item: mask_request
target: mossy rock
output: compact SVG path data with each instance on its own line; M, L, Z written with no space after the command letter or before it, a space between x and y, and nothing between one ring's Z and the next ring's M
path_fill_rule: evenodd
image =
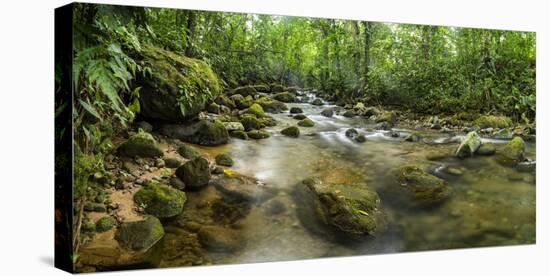
M214 101L216 104L226 106L232 109L235 108L236 108L235 102L226 95L224 94L222 94L218 96Z
M176 176L184 182L187 188L193 189L197 189L207 185L211 177L211 175L208 161L202 157L198 157L194 159L185 163L176 170Z
M365 143L367 140L365 136L366 135L360 134L358 135L354 138L354 142L355 141L359 143Z
M89 219L85 219L82 221L81 230L82 232L91 233L95 233L96 231L96 224L94 223Z
M118 153L123 156L132 157L137 157L135 156L144 157L158 157L164 154L151 134L143 131L139 131L139 132L131 136L128 140L121 144L118 148Z
M314 99L311 103L311 104L316 106L320 106L324 105L323 101L321 99L318 98Z
M342 116L349 118L355 117L355 115L356 115L354 111L350 110L348 110L342 114L344 115Z
M207 146L213 146L227 143L229 138L228 132L225 127L220 121L216 120L212 122L207 120L203 120L198 123L197 128L195 133L186 137L187 142Z
M247 132L248 137L252 139L256 139L256 140L269 138L270 136L269 132L262 130L252 130Z
M456 157L462 158L469 157L474 155L481 145L481 139L477 133L477 132L473 131L468 133L462 142L457 149L455 153Z
M395 112L389 111L385 111L377 115L375 122L378 123L382 122L386 122L393 126L397 121L397 116Z
M506 145L499 153L499 161L503 161L501 163L512 165L516 165L516 164L525 160L525 144L524 140L520 137L515 137L506 144Z
M321 115L325 116L326 117L332 117L334 114L334 112L333 108L328 108L324 109L321 113Z
M128 222L122 223L115 234L115 239L124 247L133 250L140 251L149 249L159 241L165 235L164 229L159 219L152 216L147 216L144 220L140 221Z
M213 102L214 103L210 103L207 107L207 110L209 113L218 114L220 113L220 106L217 104Z
M282 130L281 133L282 134L286 136L295 138L299 137L300 133L300 131L298 127L294 126L290 126Z
M243 124L244 130L249 131L254 129L258 129L262 128L262 126L261 121L254 116L250 115L245 115L247 116L242 116L241 121L242 126Z
M264 96L256 100L255 103L259 104L263 109L265 112L274 113L279 113L283 111L288 110L288 106L284 103L276 100L272 98Z
M405 164L398 168L393 170L392 173L395 180L395 184L388 188L393 193L392 198L400 203L416 206L427 206L440 203L448 199L452 192L452 188L443 180L426 172L419 167L411 164Z
M233 166L234 162L232 158L227 154L220 154L216 156L215 159L217 165L230 167Z
M345 136L349 138L353 138L357 137L358 133L359 134L357 130L354 128L349 128L351 129L347 129L345 133Z
M313 127L315 124L311 119L307 118L305 119L304 119L298 122L298 125L304 127Z
M246 111L245 113L254 115L258 118L263 118L265 113L264 112L263 108L258 104L257 103L253 103Z
M258 84L256 85L251 85L251 87L252 87L258 92L260 92L265 93L270 92L270 87L268 85L262 84Z
M307 116L304 114L296 114L298 115L294 115L293 118L297 120L302 120L307 119Z
M209 66L203 61L191 58L154 46L147 44L142 44L140 55L144 67L151 68L151 73L139 79L137 84L143 88L140 91L140 114L144 117L154 119L169 121L182 121L194 117L205 107L206 103L213 101L221 91L221 85L217 76Z
M476 125L483 129L484 128L507 128L512 126L513 124L511 119L505 116L483 115L476 119L474 123Z
M187 159L191 159L201 156L201 152L196 148L192 146L185 144L184 144L179 147L178 148L178 153L183 157Z
M106 208L104 204L103 203L89 202L84 205L84 210L90 212L106 212Z
M243 87L238 87L229 92L233 95L235 94L239 94L243 96L244 97L250 96L252 97L256 95L257 93L256 88L255 90L254 86L241 86Z
M260 119L261 124L266 127L272 127L277 125L277 120L270 116L267 115Z
M248 140L248 136L246 132L244 131L234 131L230 133L230 136L234 138L245 140Z
M245 97L239 94L235 94L230 97L231 100L234 101L236 107L241 110L248 108L252 103L252 101L250 99L250 98L245 99Z
M97 232L104 232L110 230L116 225L116 221L113 217L109 216L107 216L100 218L96 223L96 227L95 227Z
M186 201L186 194L166 184L158 182L154 182L140 189L134 196L135 203L140 206L144 206L145 212L159 218L166 218L173 217L180 214L183 210L183 207Z
M274 99L280 101L280 102L289 103L294 102L296 98L295 95L289 92L280 92L282 93L278 93L273 96Z
M286 88L282 85L278 84L270 84L270 91L274 93L281 92L283 92L285 89Z
M485 143L481 145L476 152L476 155L488 156L493 155L496 153L496 149L493 143Z
M303 113L303 110L301 108L297 107L291 107L289 112L291 113L289 114L296 114Z
M231 132L236 131L240 131L244 130L244 126L239 122L224 122L223 124L227 131L231 133Z
M378 194L363 183L328 183L310 178L303 181L302 183L307 189L312 205L316 216L322 224L346 236L346 238L361 239L383 232L386 228L385 217L381 209L381 202Z

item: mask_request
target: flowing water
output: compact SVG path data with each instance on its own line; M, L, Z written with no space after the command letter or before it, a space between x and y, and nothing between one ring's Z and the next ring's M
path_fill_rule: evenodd
M323 257L455 248L535 243L535 172L520 172L516 169L503 166L495 161L495 157L478 157L461 160L450 157L430 162L425 156L436 153L451 153L459 144L446 142L451 136L437 132L424 131L423 136L432 142L405 142L402 137L410 131L403 129L393 129L401 133L401 138L393 138L385 131L373 131L374 124L363 117L348 118L338 115L329 118L319 115L321 111L331 105L319 106L297 103L288 105L302 108L305 115L315 122L315 126L310 128L300 127L301 134L299 138L286 137L279 133L283 128L298 123L288 112L272 115L279 121L278 126L266 129L271 133L271 137L263 140L245 140L231 139L229 144L209 150L229 153L236 159L233 169L243 174L253 176L278 190L277 195L269 201L252 208L249 213L240 223L240 230L247 239L246 246L237 252L223 254L217 253L210 256L214 263L237 263L290 260ZM297 215L301 207L293 197L293 191L300 181L311 176L320 177L329 181L365 183L379 192L390 224L388 231L372 240L362 243L344 244L310 230L306 222ZM434 174L446 180L453 187L454 192L450 199L436 208L419 210L391 204L391 198L381 192L385 186L392 185L387 172L404 163L413 163L427 168ZM366 143L354 142L345 136L345 131L352 126L367 137ZM284 211L276 215L266 215L267 206L272 206L274 201L283 206ZM535 144L528 143L526 156L535 160ZM506 140L483 140L497 144L497 150L504 145ZM450 173L449 167L457 169L460 173Z

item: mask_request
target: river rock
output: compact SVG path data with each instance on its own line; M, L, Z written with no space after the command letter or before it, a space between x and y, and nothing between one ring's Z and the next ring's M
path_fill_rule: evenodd
M260 104L254 103L246 110L246 112L244 113L253 115L257 118L263 118L265 114L263 109Z
M303 110L301 108L297 107L291 107L290 110L290 114L294 114L303 113Z
M176 176L182 180L185 183L186 189L198 189L208 184L211 177L211 175L208 161L202 157L198 157L185 163L176 170Z
M282 92L286 89L285 88L283 85L277 84L273 83L275 84L270 84L270 91L273 93Z
M154 182L149 185L140 189L134 196L134 200L138 206L144 206L145 212L159 218L166 218L173 217L180 214L186 201L186 194L163 183L158 182Z
M325 116L326 117L332 117L334 114L333 108L328 108L324 109L321 113L321 115Z
M525 161L525 143L521 137L515 137L510 141L509 141L503 149L499 153L499 157L498 159L504 163L511 165L515 165L520 162Z
M265 139L270 137L270 133L264 130L251 130L246 133L249 138L257 140L260 139Z
M169 181L169 185L178 190L183 191L185 190L185 184L182 180L177 177L172 177Z
M311 104L316 106L320 106L324 105L323 101L321 99L318 98L314 99L311 103Z
M230 99L234 102L236 107L241 110L245 109L251 106L253 102L253 101L252 97L248 97L246 98L243 96L239 94L235 94L230 97Z
M298 127L294 126L290 126L282 130L281 133L282 134L286 136L295 138L299 137L300 133L300 131Z
M121 144L118 148L118 154L129 157L137 157L135 156L144 157L158 157L164 154L151 134L143 131L139 131L139 132L131 136L128 140Z
M392 197L396 202L414 206L428 206L442 202L450 196L452 192L452 188L443 180L426 172L418 166L407 164L391 171L396 183L387 189L392 193Z
M226 95L224 94L220 94L214 101L215 103L221 106L225 106L232 109L236 108L235 102Z
M476 153L478 155L487 156L494 155L496 151L494 144L490 143L483 143L478 149Z
M317 217L322 224L350 238L358 239L377 234L385 230L385 221L383 212L381 210L381 202L378 194L363 183L348 183L342 184L326 183L317 179L309 178L301 182L306 188L308 197L305 199L313 206L314 212Z
M217 165L229 167L233 166L234 162L232 158L227 154L219 154L215 157L215 161Z
M244 246L246 241L239 231L229 228L218 226L202 226L198 232L198 238L200 243L209 250L219 252L232 252L238 250Z
M242 123L238 122L223 122L224 127L225 127L228 132L238 131L242 131L245 130L245 129Z
M262 202L271 198L275 195L274 190L268 186L258 181L257 179L229 170L228 172L213 179L212 181L212 185L226 196L232 199L232 200L249 202L253 203Z
M462 158L473 156L475 152L476 152L481 145L481 139L477 133L477 132L473 131L468 133L462 142L457 149L455 153L455 156Z
M263 108L265 112L274 113L280 113L283 111L288 110L288 106L285 103L281 102L269 97L261 97L254 102L258 103Z
M274 99L285 103L291 103L295 101L295 95L289 92L280 92L282 93L278 93L273 96Z
M151 133L153 130L153 126L149 123L145 121L141 121L136 124L136 125L138 129L141 129L146 132Z
M315 124L311 119L307 118L305 119L304 119L298 122L298 126L307 127L313 127Z
M116 220L111 216L105 216L101 218L96 222L95 228L97 232L105 232L111 230L116 224Z
M214 114L220 114L220 106L214 102L213 102L209 104L206 109L207 111L208 112Z
M213 146L227 143L229 138L228 132L220 121L216 120L215 121L201 120L200 121L184 125L182 124L166 124L162 126L160 132L164 135L187 142L200 145L209 146Z
M248 136L246 132L238 130L239 131L232 131L230 134L231 137L244 140L248 140Z
M115 238L123 247L133 250L147 250L157 243L164 235L164 230L162 225L158 219L152 216L147 216L144 221L126 222L121 224L116 233Z
M407 134L404 138L405 141L410 142L419 142L422 138L420 134L421 133L416 132L412 132L412 133Z
M354 111L350 110L348 110L342 114L344 115L342 116L349 118L355 117L355 115L356 115Z
M277 120L271 116L267 115L260 119L261 124L266 127L272 127L277 125Z
M397 121L397 116L395 112L389 111L385 111L379 114L378 114L375 120L376 123L385 122L389 123L392 127Z
M354 139L354 141L355 141L359 143L363 143L367 141L366 137L364 136L366 135L361 134L357 135Z
M384 121L384 122L377 123L374 128L376 130L391 130L392 126L390 123Z
M256 95L257 93L256 89L252 86L241 86L243 87L238 87L230 91L229 94L233 95L238 94L242 95L244 97L250 96L252 97Z
M176 158L165 158L164 160L166 168L175 168L179 167L182 163L182 161L180 159Z
M474 123L481 129L486 128L498 128L498 129L511 127L513 123L511 119L505 116L483 115L476 119Z
M196 148L193 146L185 144L183 144L179 146L177 150L179 154L183 157L187 159L193 159L199 156L201 156L201 152Z
M261 121L254 116L248 115L244 115L241 117L241 121L240 121L244 128L244 130L248 131L256 129L256 130L262 128L262 124Z
M350 138L354 138L358 135L358 131L356 129L352 128L351 128L347 130L346 131L345 133L346 137Z
M302 120L307 118L307 116L303 114L298 114L292 117L297 120Z

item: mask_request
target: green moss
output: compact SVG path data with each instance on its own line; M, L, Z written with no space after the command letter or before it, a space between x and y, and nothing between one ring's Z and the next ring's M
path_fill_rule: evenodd
M256 116L258 118L263 118L264 116L264 111L260 104L254 103L247 109L246 113L248 114L252 114Z
M218 104L214 103L210 103L207 108L207 110L209 113L218 114L220 113L220 106Z
M183 157L187 159L192 159L201 155L200 151L196 148L192 146L185 144L184 144L180 146L177 151Z
M254 139L265 139L270 137L270 136L269 132L262 130L252 130L247 132L248 137Z
M302 120L307 119L307 116L303 114L298 114L292 117L297 120Z
M476 119L474 123L481 128L507 128L512 126L513 124L511 119L505 116L483 115Z
M144 116L157 119L170 120L175 120L188 118L197 114L203 109L206 103L215 99L221 91L221 85L219 79L210 67L205 62L191 58L147 44L143 44L141 53L142 57L143 65L151 69L151 74L146 76L143 81L143 88L140 95L141 111Z
M230 93L234 95L235 94L239 94L243 96L243 97L252 96L256 95L257 93L256 88L255 90L254 86L242 86L244 87L239 87L232 90Z
M294 126L290 126L282 130L281 133L286 136L295 138L299 137L300 133L300 131L298 127Z
M297 107L291 107L290 109L290 113L292 114L296 114L303 113L303 110L301 108Z
M139 156L140 157L158 157L163 155L162 149L160 149L152 135L141 130L139 132L131 136L129 139L119 146L118 151L119 154L124 156L133 157Z
M304 127L313 127L315 124L311 119L307 118L305 119L304 119L298 122L298 125Z
M525 144L524 140L520 137L514 137L503 149L501 153L505 158L518 162L524 161L525 157Z
M397 120L397 116L395 112L387 111L385 111L378 115L377 114L376 121L377 123L382 122L387 122L393 125L394 124L395 124Z
M292 94L288 92L280 92L282 93L278 93L273 96L274 99L279 101L282 102L286 103L290 103L295 101L295 96Z
M204 157L198 157L194 159L185 163L176 170L176 176L183 181L186 185L186 187L194 188L198 188L208 184L211 176L210 172L209 163Z
M124 247L133 250L146 250L150 248L160 240L165 234L162 224L158 219L152 216L148 216L142 221L128 222L121 224L115 235L115 239Z
M262 126L261 121L259 120L254 116L250 115L246 115L241 118L241 123L246 131L249 131L255 129L260 129Z
M213 146L228 143L229 135L223 123L218 120L212 122L207 120L202 120L197 127L197 131L192 135L188 137L186 141L196 144L207 146Z
M428 205L441 202L449 197L452 191L451 187L443 180L426 172L417 166L410 164L406 164L392 171L397 183L393 188L399 192L396 196L401 196L410 203L414 205Z
M175 216L181 213L186 200L186 194L165 184L157 182L153 182L147 186L140 189L134 196L135 202L140 206L144 206L146 213L153 215L160 218L166 218Z
M481 145L481 139L478 134L474 131L473 131L469 133L468 133L462 142L457 149L455 155L460 158L469 157L469 156L473 156L476 151L478 150Z
M216 104L226 106L230 108L235 108L236 106L233 100L228 97L228 96L224 94L220 94L214 101Z
M274 84L270 84L270 88L271 92L282 92L286 89L285 88L283 85L272 83Z
M265 118L260 119L261 124L266 127L272 127L277 125L277 120L270 116L267 115L263 117Z
M286 104L276 100L269 97L263 97L261 98L256 100L255 103L259 104L263 108L265 112L275 113L279 113L282 111L288 110L288 106Z
M107 216L100 218L95 224L97 232L103 232L107 231L111 229L116 225L116 221L113 217L109 216Z
M240 130L238 131L234 131L230 133L231 137L238 138L236 139L248 140L248 136L246 132L244 131L240 131Z
M224 166L231 167L234 163L233 159L227 154L220 154L215 157L216 164L219 165Z

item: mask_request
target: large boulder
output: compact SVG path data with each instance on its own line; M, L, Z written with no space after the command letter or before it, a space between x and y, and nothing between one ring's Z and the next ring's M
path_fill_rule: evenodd
M173 121L181 121L189 119L196 116L200 111L204 109L205 104L215 99L221 91L221 86L218 78L212 70L205 62L195 59L183 56L173 52L147 44L142 44L141 61L144 67L150 68L150 74L146 74L142 77L138 78L137 85L141 86L139 101L140 101L140 114L144 117L158 120Z
M288 106L286 104L269 97L263 97L256 100L255 103L259 104L263 109L265 112L274 113L279 113L283 111L288 110Z
M456 157L463 158L473 156L476 151L478 150L481 145L482 144L481 139L477 133L477 132L473 131L469 133L468 133L462 142L457 149L455 153Z
M314 99L311 103L311 104L316 106L320 106L324 105L323 101L321 99L318 98Z
M160 221L156 218L152 216L147 216L144 220L140 221L128 222L122 223L115 234L115 239L125 248L133 250L147 250L157 243L164 235L164 230Z
M217 120L213 121L201 120L200 121L185 125L177 124L166 124L161 127L160 132L164 135L187 142L207 146L213 146L227 143L229 139L229 136L224 124Z
M230 91L229 94L233 95L238 94L242 95L244 97L250 96L253 97L258 93L254 87L255 86L244 86L242 87L238 87Z
M220 94L214 101L216 104L228 107L232 109L236 107L235 102L231 99L225 94Z
M179 167L176 171L176 176L184 182L187 188L192 189L197 189L207 185L211 177L210 169L208 161L202 157L198 157L194 159L185 163Z
M378 194L363 183L345 183L339 184L323 182L319 180L310 178L303 181L302 183L306 188L308 196L307 199L312 206L315 214L322 224L350 238L363 238L377 234L385 229L385 221L383 213L381 210L381 202Z
M280 101L280 102L289 103L294 102L296 98L295 95L289 92L280 92L282 93L278 93L273 96L274 99Z
M166 218L173 217L180 214L183 210L183 207L186 201L186 194L166 184L158 182L154 182L142 188L134 195L134 199L138 206L144 206L145 212L159 218Z
M515 137L510 141L509 141L503 149L499 153L499 159L507 163L514 165L520 162L525 161L525 144L524 140L520 137Z
M483 129L486 128L506 128L511 127L513 123L511 119L505 116L485 115L483 115L476 119L474 123L478 126Z
M139 132L133 135L126 141L119 146L117 150L120 155L130 157L137 157L135 156L144 157L158 157L163 155L162 151L155 140L152 135L146 132L140 130Z
M397 116L395 112L389 111L385 111L377 115L375 122L378 123L382 122L386 122L393 126L397 121Z
M452 189L445 181L437 177L426 172L418 166L406 164L394 170L391 173L395 181L393 185L386 188L391 194L392 192L391 198L401 204L412 206L428 206L443 202L445 200L451 195Z
M258 129L262 128L262 124L261 121L254 116L252 115L245 115L247 116L242 116L241 121L241 123L246 131L252 130L254 129Z
M247 114L251 114L257 117L258 118L263 118L265 114L264 115L264 111L262 107L262 106L256 103L253 103L246 111L245 113Z
M299 137L300 133L300 131L298 127L294 126L290 126L282 130L281 133L282 134L286 136L295 138Z
M243 175L231 170L227 170L227 172L215 178L213 178L212 183L216 188L218 190L224 194L224 196L232 201L239 202L247 202L252 203L263 202L275 196L275 190L268 185L260 183L257 179L249 176Z

